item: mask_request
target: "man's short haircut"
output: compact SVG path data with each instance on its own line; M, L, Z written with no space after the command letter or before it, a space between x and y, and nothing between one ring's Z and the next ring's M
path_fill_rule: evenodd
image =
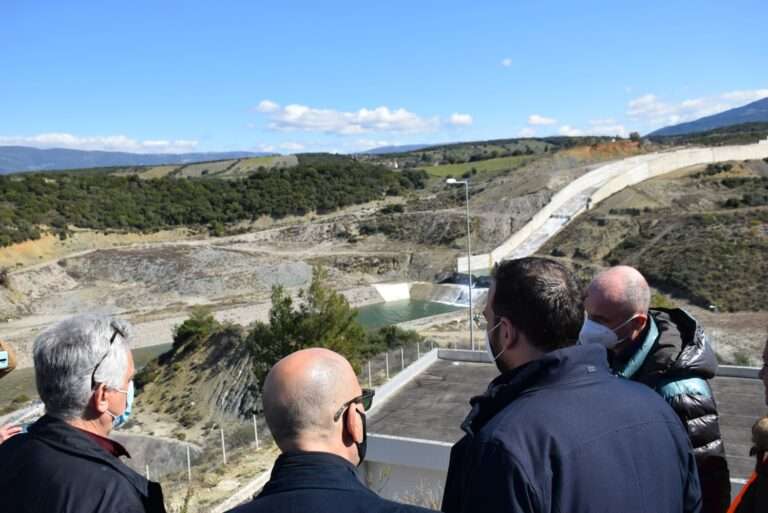
M539 349L547 352L575 344L584 319L584 311L581 290L573 274L561 264L552 260L535 257L528 257L502 262L495 267L492 275L495 285L492 308L495 316L508 318L513 325L522 331L533 345Z
M67 420L82 417L96 384L102 383L111 388L123 387L123 380L128 367L128 356L131 327L127 322L106 316L90 315L80 315L60 322L38 336L34 343L33 354L38 392L49 415Z

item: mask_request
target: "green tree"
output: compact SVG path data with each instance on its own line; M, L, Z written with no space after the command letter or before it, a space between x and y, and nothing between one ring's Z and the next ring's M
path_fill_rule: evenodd
M206 340L221 328L220 324L214 317L209 307L202 306L197 306L192 308L189 318L180 325L176 326L174 330L173 347L175 351L191 342L202 342Z
M310 347L324 347L342 354L359 370L364 347L366 343L366 333L356 319L357 314L343 295L329 287L327 283L327 270L315 266L310 287L299 292L300 304L296 308L291 297L287 295L282 286L272 286L272 306L269 317L269 323L257 322L248 335L247 343L254 360L254 370L260 388L269 370L277 361L295 351Z

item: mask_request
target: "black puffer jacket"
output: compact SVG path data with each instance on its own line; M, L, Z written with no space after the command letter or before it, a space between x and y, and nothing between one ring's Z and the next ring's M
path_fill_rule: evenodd
M684 423L694 449L703 495L703 513L725 513L730 501L730 480L724 447L719 428L719 419L715 399L708 380L714 377L717 369L717 360L702 327L695 319L682 309L650 309L650 321L643 334L643 343L622 360L612 362L613 369L624 377L646 384L664 397Z
M132 470L81 432L61 420L45 415L31 426L28 433L15 436L0 446L0 511L19 513L165 513L161 489L158 483L151 482Z

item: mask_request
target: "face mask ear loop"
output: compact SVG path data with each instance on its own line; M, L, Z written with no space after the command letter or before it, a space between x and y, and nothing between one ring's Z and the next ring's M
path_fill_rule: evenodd
M633 320L639 316L641 314L635 314L631 316L631 317L615 328L612 329L614 332L622 328L628 324Z

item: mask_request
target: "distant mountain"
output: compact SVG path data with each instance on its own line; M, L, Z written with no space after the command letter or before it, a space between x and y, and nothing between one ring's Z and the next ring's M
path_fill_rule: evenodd
M379 155L397 153L405 153L413 151L416 151L433 146L428 144L413 144L411 145L385 146L376 148L368 150L362 153L373 155Z
M697 133L738 124L751 123L768 122L768 98L764 98L744 106L732 109L713 115L701 118L697 120L672 126L665 127L648 134L648 136L665 136Z
M269 153L237 152L188 153L180 154L141 154L121 152L73 150L69 149L42 149L19 146L0 146L0 175L11 172L90 168L97 167L175 164L264 156L273 155Z

